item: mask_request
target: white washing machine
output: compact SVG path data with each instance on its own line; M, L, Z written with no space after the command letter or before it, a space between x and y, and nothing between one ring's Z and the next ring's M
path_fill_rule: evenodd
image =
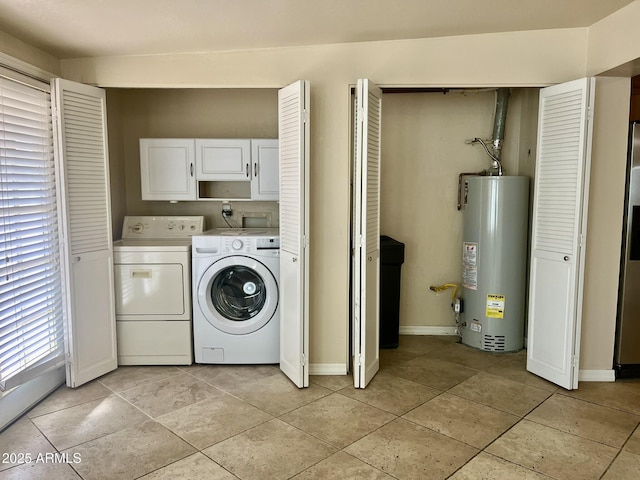
M213 364L263 364L280 363L279 273L280 241L278 228L246 228L242 229L214 229L192 238L192 245L194 354L196 363Z
M118 365L187 365L193 362L192 342L191 272L191 235L203 232L204 217L200 216L173 216L169 217L129 216L124 218L122 240L114 241L114 268Z

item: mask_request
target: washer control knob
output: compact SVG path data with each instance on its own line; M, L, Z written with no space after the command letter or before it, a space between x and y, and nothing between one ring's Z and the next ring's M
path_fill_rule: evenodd
M138 223L134 225L133 225L132 229L134 233L142 233L143 229L144 231L144 226L142 223Z
M232 248L235 250L239 250L243 247L243 243L241 240L237 239L234 239L232 243Z

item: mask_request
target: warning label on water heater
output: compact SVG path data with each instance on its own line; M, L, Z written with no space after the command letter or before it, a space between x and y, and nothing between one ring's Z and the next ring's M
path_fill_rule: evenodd
M491 318L497 318L501 319L504 318L505 296L503 295L488 294L486 301L486 309L485 316Z
M471 242L463 242L463 270L462 287L472 290L477 290L477 256L478 244Z

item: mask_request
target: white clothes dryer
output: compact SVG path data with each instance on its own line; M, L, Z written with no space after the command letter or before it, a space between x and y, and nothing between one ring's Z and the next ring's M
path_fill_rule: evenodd
M215 229L192 237L192 244L194 355L196 363L213 364L259 364L280 363L279 260L280 252L279 230L272 228L246 228L242 229Z
M122 239L114 242L114 278L118 365L188 365L193 364L191 268L191 236L203 232L204 216L124 216Z

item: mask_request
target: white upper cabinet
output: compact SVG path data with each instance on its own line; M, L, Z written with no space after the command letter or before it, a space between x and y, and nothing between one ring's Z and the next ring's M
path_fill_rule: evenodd
M254 200L279 200L279 143L278 139L253 139L251 142L251 174L252 178L251 189L251 198Z
M251 141L248 139L195 139L196 151L196 176L198 181L251 181Z
M196 200L195 153L195 139L163 139L140 139L141 191L143 200L160 200L179 201Z
M246 200L279 201L279 180L278 139L216 139L148 138L140 140L141 187L143 200L183 201L196 200Z

